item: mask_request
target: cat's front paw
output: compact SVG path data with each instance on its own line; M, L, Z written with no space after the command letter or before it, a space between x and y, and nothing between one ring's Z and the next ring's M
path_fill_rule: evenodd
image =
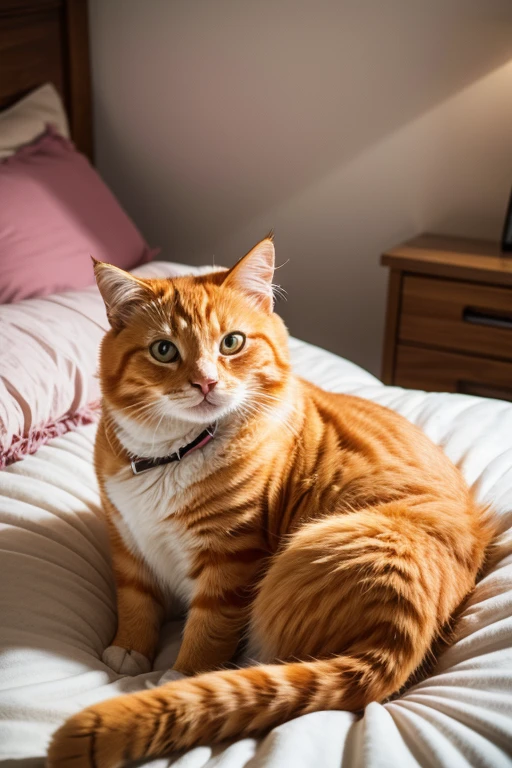
M182 673L172 669L166 671L162 677L158 680L158 685L162 685L171 682L183 679L187 676Z
M128 650L112 644L102 653L102 661L116 673L129 676L133 676L151 671L151 663L144 655L134 650Z

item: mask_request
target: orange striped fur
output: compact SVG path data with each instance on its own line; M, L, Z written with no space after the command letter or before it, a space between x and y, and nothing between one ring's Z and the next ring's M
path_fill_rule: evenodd
M121 672L150 670L162 621L173 599L185 606L188 617L175 670L188 676L153 689L112 699L88 708L71 718L56 732L49 751L49 766L114 768L132 760L163 755L178 749L256 734L309 711L336 709L361 710L371 701L382 701L399 690L423 662L474 583L493 533L487 517L474 501L460 473L423 433L399 415L363 399L325 392L290 373L286 328L272 309L273 242L267 237L231 269L198 277L140 280L106 264L95 263L96 274L112 327L102 343L101 368L104 408L96 446L96 468L110 534L118 607L118 631L104 659ZM215 440L180 461L134 477L130 469L131 455L162 456L190 441L215 419L219 422ZM162 339L173 342L180 355L174 362L159 362L150 355L153 343ZM258 666L226 669L244 641ZM245 345L231 355L225 336L235 332L245 336Z

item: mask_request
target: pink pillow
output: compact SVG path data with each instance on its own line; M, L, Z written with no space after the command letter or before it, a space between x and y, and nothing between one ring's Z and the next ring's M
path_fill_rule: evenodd
M135 226L85 157L76 150L71 142L49 128L40 138L0 163L0 303L7 303L84 287L95 283L90 255L128 270L149 260L158 252L150 250Z

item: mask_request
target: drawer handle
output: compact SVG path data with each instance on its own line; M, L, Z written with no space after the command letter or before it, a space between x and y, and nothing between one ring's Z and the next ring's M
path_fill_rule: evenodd
M466 307L463 311L463 321L476 325L503 329L512 330L512 315L509 317L497 312L495 314L491 311L487 310L487 311Z

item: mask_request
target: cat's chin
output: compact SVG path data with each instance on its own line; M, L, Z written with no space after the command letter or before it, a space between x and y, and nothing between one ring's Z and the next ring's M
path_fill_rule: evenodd
M214 422L227 415L232 409L231 407L225 405L221 406L212 404L206 401L189 408L183 410L180 415L183 419L195 423L201 424Z

